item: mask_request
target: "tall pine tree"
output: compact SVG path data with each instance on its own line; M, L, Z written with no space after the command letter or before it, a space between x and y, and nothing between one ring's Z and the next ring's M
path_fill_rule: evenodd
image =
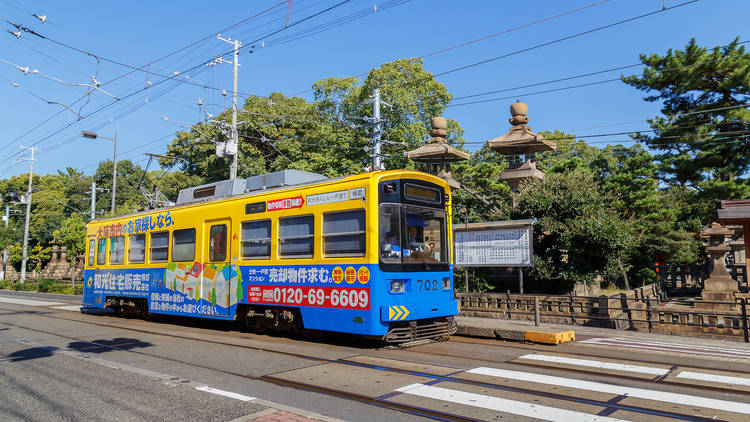
M750 97L750 55L737 39L727 45L709 50L699 46L693 38L683 50L670 50L664 55L641 55L640 59L645 66L643 74L623 77L624 82L650 94L644 100L651 102L662 102L662 115L651 119L652 134L637 134L637 138L659 153L660 175L666 182L694 190L704 199L731 199L748 196L750 189L746 175L750 167L750 113L746 108Z

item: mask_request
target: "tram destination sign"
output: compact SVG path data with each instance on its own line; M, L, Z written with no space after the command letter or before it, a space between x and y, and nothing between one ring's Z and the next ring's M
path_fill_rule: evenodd
M455 267L529 267L533 266L532 226L535 220L512 220L506 221L468 224L468 225L454 224L454 239Z

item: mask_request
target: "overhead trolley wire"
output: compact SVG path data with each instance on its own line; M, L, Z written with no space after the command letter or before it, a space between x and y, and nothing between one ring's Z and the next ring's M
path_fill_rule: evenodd
M507 29L502 31L465 42L454 45L438 50L427 53L420 56L417 58L425 58L429 56L440 54L458 48L491 38L538 24L547 21L570 14L575 13L594 6L597 6L609 1L609 0L599 1L582 7L571 9L567 11L541 19ZM312 91L312 89L310 88L305 90L297 92L291 94L292 97ZM354 78L366 75L369 72L367 72L356 75L350 77Z
M277 30L273 31L271 35L278 33L299 24L318 16L352 1L353 0L344 0L327 8L306 17ZM127 99L144 91L145 90L175 79L179 75L174 75L156 82L151 85L121 97L120 100ZM42 142L70 127L79 122L75 122L67 125L60 129L55 131L51 134L42 138L32 145L37 145ZM86 118L105 110L113 105L117 103L117 100L104 105L82 117ZM210 62L212 60L209 60L186 70L182 72L182 74L200 69L203 65ZM0 164L8 161L11 157L4 160L0 160ZM175 53L173 52L163 57L167 57ZM130 73L137 71L139 69L133 69ZM178 51L182 50L186 47L184 47ZM121 78L121 76L114 80ZM229 52L232 53L233 49Z
M544 47L586 35L623 24L658 14L662 13L700 1L701 0L690 0L679 4L629 18L625 19L577 33L522 49L501 55L493 57L473 63L444 71L433 75L433 77L438 77L475 67L505 58Z
M284 0L262 11L211 34L203 38L171 52L163 56L143 65L139 69L147 68L147 67L192 47L214 37L217 33L225 31L249 21L279 6L287 4L287 0ZM15 143L26 136L56 117L64 111L62 109L42 122L13 140L8 144L0 148L0 151ZM106 85L125 77L126 77L138 70L132 70L112 79L101 83L101 85ZM82 100L88 96L84 95L70 105L72 105ZM11 4L4 0L3 1L9 4ZM13 6L20 10L17 6Z

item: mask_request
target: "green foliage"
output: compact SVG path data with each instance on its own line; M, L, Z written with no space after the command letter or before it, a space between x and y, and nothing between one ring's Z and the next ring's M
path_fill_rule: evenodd
M118 160L117 167L117 175L116 194L115 211L114 215L118 215L130 213L147 205L147 201L137 190L138 183L143 175L143 169L133 163L129 160ZM107 191L101 191L97 192L96 211L101 212L106 216L112 215L111 211L111 195L113 162L110 160L99 164L94 176L97 189L107 189Z
M620 217L612 205L612 196L602 190L590 171L575 170L567 173L552 173L542 181L533 180L521 184L518 207L515 217L538 219L534 227L535 243L533 276L553 280L591 282L596 273L617 273L617 257L624 255L633 243L630 223Z
M23 226L19 227L15 220L11 219L7 229L4 224L0 224L0 249L4 248L15 243L18 243L22 241L23 233Z
M11 289L17 291L28 291L33 292L38 290L38 287L36 283L32 282L27 282L23 283L17 282L11 284Z
M452 167L452 177L461 183L462 189L453 189L453 224L461 224L465 222L494 221L507 219L510 213L511 199L511 191L507 184L501 181L500 174L506 167L504 160L494 152L485 147L473 154L472 158L468 161L456 163ZM463 215L465 210L467 215Z
M62 294L82 294L82 289L83 285L81 283L77 283L77 287L79 284L80 286L81 293L75 293L74 288L73 285L67 284L55 279L40 279L37 284L37 288L39 292L47 293Z
M76 265L76 256L85 252L85 247L86 223L80 213L74 213L61 224L60 228L54 231L53 236L56 243L67 248L67 259L72 265Z
M750 128L750 113L745 106L750 99L750 55L736 39L727 46L708 49L698 46L694 38L683 50L670 50L664 55L641 55L640 59L646 67L642 76L634 75L622 78L624 82L650 94L644 100L662 103L662 115L649 120L654 134L638 134L635 138L644 142L651 148L659 152L659 175L668 183L694 190L696 200L709 202L715 199L740 199L750 195L750 185L744 177L750 169L750 150L747 138ZM708 223L713 216L709 213L700 216L703 223Z
M12 282L9 280L0 280L0 289L20 291L26 291L59 294L82 295L83 287L83 283L76 283L75 288L73 285L67 284L55 279L41 279L36 282L30 282L28 281L22 284L18 282Z
M386 122L383 127L387 140L401 144L398 148L390 147L383 152L393 154L386 162L387 168L414 168L399 152L417 147L428 134L430 118L441 115L450 99L447 89L423 69L421 59L401 59L371 70L360 86L358 78L327 78L313 84L314 102L310 103L301 98L285 96L281 93L273 93L267 97L252 96L247 99L238 116L239 130L238 177L245 177L290 168L316 172L331 177L360 173L369 159L369 155L365 150L373 133L366 120L372 116L371 97L375 88L379 88L384 104L381 116ZM226 179L229 173L229 159L215 157L214 139L226 141L226 135L212 126L200 123L193 126L189 132L179 132L168 148L168 154L186 160L179 165L185 174L198 177L206 182ZM449 139L460 145L462 130L456 121L449 121ZM231 114L226 111L217 119L229 123Z

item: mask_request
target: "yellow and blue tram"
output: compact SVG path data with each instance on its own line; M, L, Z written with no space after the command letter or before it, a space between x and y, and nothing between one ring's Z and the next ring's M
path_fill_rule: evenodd
M288 170L260 176L218 182L181 191L176 205L135 214L92 221L87 227L87 253L82 310L111 307L116 313L163 314L222 319L241 319L256 331L312 329L372 336L396 343L451 335L455 330L454 316L458 305L454 297L451 254L451 200L449 186L442 179L420 172L399 170L368 173L333 179L302 171Z

